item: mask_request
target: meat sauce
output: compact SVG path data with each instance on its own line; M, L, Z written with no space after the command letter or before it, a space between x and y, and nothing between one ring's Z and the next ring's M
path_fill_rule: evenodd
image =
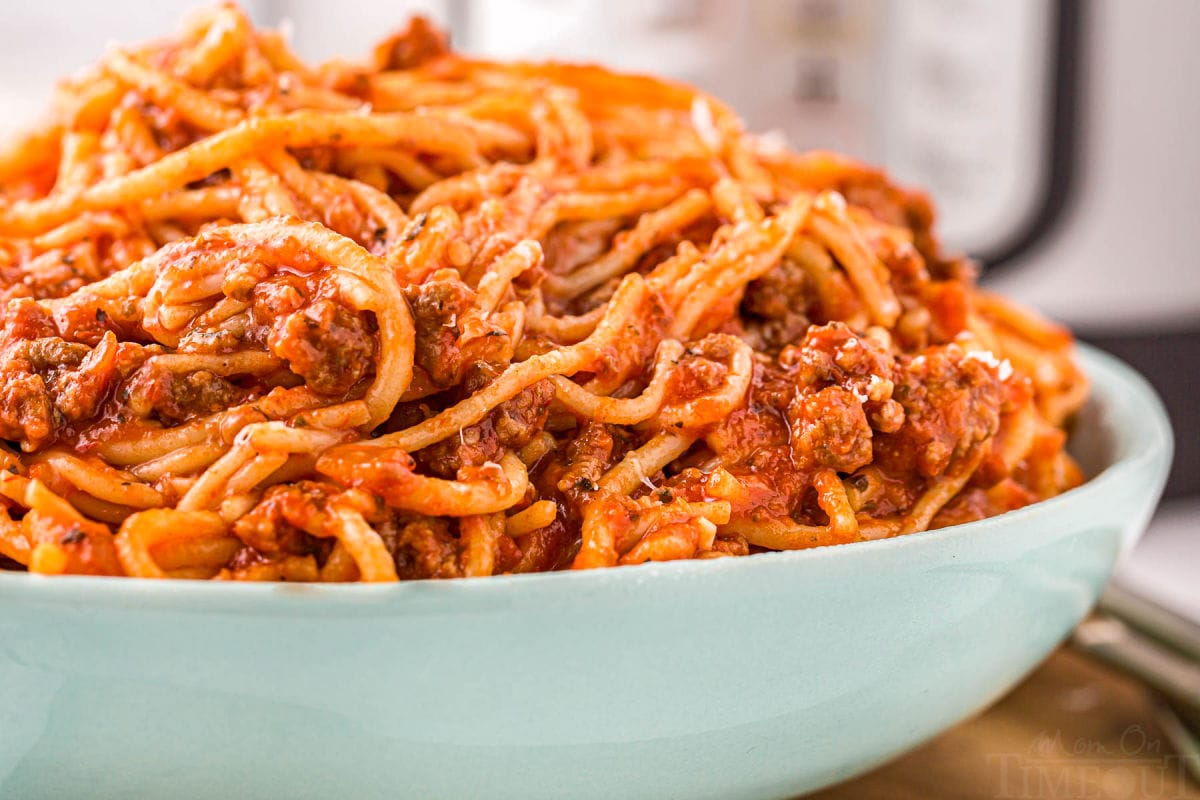
M19 299L10 303L4 316L0 342L0 436L30 453L60 442L86 452L91 442L142 426L175 425L260 398L276 386L303 385L334 402L359 396L373 373L378 344L373 317L341 303L335 288L321 272L305 275L284 272L255 283L246 293L246 310L216 325L191 325L172 358L217 355L247 349L260 349L280 360L276 371L219 374L204 368L174 368L171 362L155 358L166 353L127 313L93 305L57 306L53 315L31 300Z

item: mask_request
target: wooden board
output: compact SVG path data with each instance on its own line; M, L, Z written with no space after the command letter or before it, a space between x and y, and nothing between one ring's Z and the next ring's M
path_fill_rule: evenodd
M1090 800L1200 800L1200 787L1190 781L1182 759L1173 749L1156 722L1152 700L1138 684L1065 648L1056 653L1016 690L980 716L962 724L923 747L863 777L811 796L809 800L983 800L1034 800L1040 798L1076 798Z

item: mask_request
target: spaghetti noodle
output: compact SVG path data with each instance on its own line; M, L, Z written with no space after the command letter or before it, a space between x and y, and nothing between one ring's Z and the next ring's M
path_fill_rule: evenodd
M0 439L0 566L32 572L243 580L368 581L485 575L724 556L877 539L994 515L1062 492L1081 480L1064 448L1064 425L1087 395L1068 332L975 287L972 264L939 249L927 200L866 167L828 153L795 154L747 133L723 104L687 86L580 65L482 62L449 53L443 35L420 18L376 48L367 63L302 64L278 32L255 30L234 5L197 13L174 39L110 51L92 71L62 84L45 124L0 149Z

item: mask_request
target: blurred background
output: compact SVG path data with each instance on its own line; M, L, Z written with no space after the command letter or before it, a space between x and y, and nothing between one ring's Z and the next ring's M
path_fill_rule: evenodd
M1068 324L1080 335L1131 362L1156 385L1172 416L1177 438L1176 461L1163 505L1148 536L1121 573L1121 581L1200 617L1200 403L1196 400L1200 367L1200 234L1195 194L1200 186L1200 47L1200 3L1195 0L557 0L337 0L244 0L258 24L287 26L299 53L309 59L359 55L412 12L425 12L451 29L456 47L486 56L587 60L685 79L721 96L741 112L754 130L781 132L795 148L833 148L888 167L897 179L929 189L939 206L944 240L981 260L986 283ZM0 134L35 119L55 79L93 61L110 41L136 41L174 30L181 15L200 0L125 0L118 4L63 0L20 4L6 0L0 40Z

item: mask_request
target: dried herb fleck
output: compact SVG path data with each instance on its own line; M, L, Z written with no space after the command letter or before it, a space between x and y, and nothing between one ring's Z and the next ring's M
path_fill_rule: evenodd
M86 538L86 535L82 529L78 527L72 527L62 538L60 541L62 545L70 545L78 543L82 541Z

